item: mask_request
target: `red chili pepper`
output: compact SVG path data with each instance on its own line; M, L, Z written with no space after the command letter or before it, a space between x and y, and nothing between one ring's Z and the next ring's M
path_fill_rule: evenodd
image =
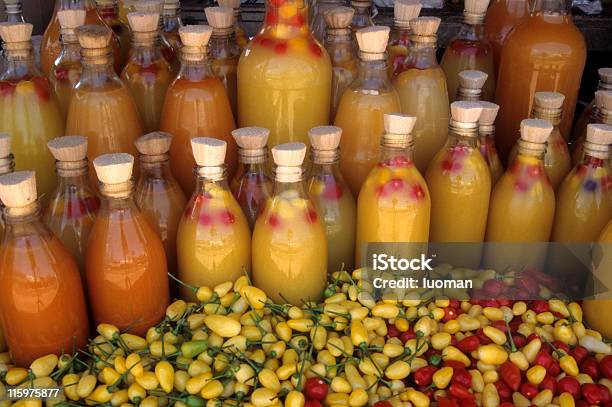
M606 386L604 386L592 383L584 383L581 388L582 397L586 401L591 405L597 405L605 401L606 396L601 388Z
M373 407L392 407L392 404L385 400L382 400L375 403L374 403Z
M497 300L500 306L506 306L511 308L514 302L514 301L511 300L507 298L498 298Z
M544 351L540 350L537 354L534 361L534 365L538 365L543 366L547 371L551 366L553 360L552 356Z
M521 348L527 344L527 340L525 336L519 333L515 332L513 333L512 334L512 338L517 348Z
M324 400L328 393L329 385L321 379L317 377L313 377L308 379L305 383L303 391L307 399L312 400Z
M479 340L480 344L485 345L492 343L491 339L485 335L483 329L481 328L479 328L476 332L474 336L476 336Z
M598 364L597 360L592 357L589 357L582 362L579 366L581 372L586 374L590 376L594 381L598 381L600 379L601 375Z
M568 354L570 353L570 349L568 345L565 343L558 340L556 340L553 342L553 346L562 351L566 353L564 354Z
M553 350L549 343L543 341L542 345L541 346L541 351L545 352L546 353L551 354Z
M304 407L323 407L320 401L316 400L309 400L305 402Z
M531 305L531 309L537 314L548 311L551 309L548 306L548 301L540 300L535 300Z
M491 322L491 326L496 328L500 330L505 333L507 333L507 327L505 321L499 320L500 321L495 321Z
M510 402L506 401L505 401L500 404L500 407L514 407L514 404Z
M484 292L491 296L495 297L499 297L507 288L506 284L501 280L495 279L491 279L484 282L482 288Z
M543 390L547 389L552 391L553 395L557 395L557 383L554 376L547 374L539 385L539 390Z
M589 407L589 403L583 400L578 400L580 401L576 401L575 407Z
M598 384L604 397L604 403L609 404L612 400L612 395L608 387L602 384Z
M411 329L410 329L407 331L402 333L400 337L400 340L404 343L411 339L415 339L416 337L416 333Z
M484 308L485 307L499 307L499 302L498 304L497 300L491 299L484 299L480 301L480 305Z
M500 370L501 377L503 381L507 386L514 391L518 391L520 387L521 383L521 372L519 368L515 364L510 361L506 361L501 365Z
M470 388L472 384L472 377L470 373L466 370L464 369L454 369L453 375L451 381L451 383L455 383L460 384L466 387L466 388Z
M387 336L388 338L392 338L399 337L401 333L400 332L395 326L396 325L387 325Z
M459 399L474 399L474 395L464 386L460 384L454 383L450 385L449 389L449 393L453 396Z
M459 401L461 407L479 407L475 400L471 399L464 399Z
M520 390L521 394L530 400L537 395L539 391L538 390L536 386L531 383L527 382L526 382L521 385Z
M500 398L500 400L504 401L508 401L511 399L512 395L512 391L508 385L501 381L499 381L494 383L494 385L497 389L498 394Z
M577 345L570 351L570 355L574 357L574 358L578 364L582 363L588 356L588 350L582 346L581 345ZM601 366L601 362L600 360L600 364Z
M433 375L438 369L434 366L429 365L418 369L414 373L414 381L417 385L422 386L428 386L432 383L432 379Z
M461 369L465 368L465 365L461 362L453 360L448 360L444 362L443 367L451 367L454 369Z
M474 335L470 336L467 336L457 342L457 348L463 352L464 353L470 353L475 350L480 346L480 341L478 337Z
M449 306L449 307L444 308L444 311L445 313L442 319L443 322L448 322L448 321L456 319L456 318L458 314L457 309Z
M600 360L599 365L601 373L607 378L607 379L612 380L612 355L607 355L602 359Z
M540 339L539 335L538 335L534 333L530 334L527 338L527 343L531 342L532 340L538 338L536 339Z
M460 407L460 406L456 399L454 399L446 397L438 397L436 401L437 401L437 403L438 407ZM377 404L373 405L376 406L376 405Z
M456 308L454 309L459 309L460 307L460 301L455 299L451 299L449 302L449 307Z
M554 377L558 376L561 372L561 368L559 363L558 361L553 359L553 361L549 369L548 370L548 374L549 374Z
M566 392L570 393L576 401L580 398L580 384L576 378L570 376L566 376L559 380L557 384L557 387L559 394Z

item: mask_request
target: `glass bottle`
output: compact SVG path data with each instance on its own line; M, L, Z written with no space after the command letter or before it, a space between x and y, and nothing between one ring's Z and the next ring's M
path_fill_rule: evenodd
M196 287L205 286L213 287L225 281L233 281L245 274L250 275L251 265L251 235L247 219L229 189L224 162L227 143L221 140L209 138L193 138L191 142L197 166L195 170L197 181L196 189L189 202L180 221L177 238L177 250L179 270L179 278L186 283ZM181 297L187 300L196 300L192 290L181 287Z
M241 5L241 0L218 0L219 6L232 8L234 13L234 23L236 38L236 40L241 51L246 47L249 41L249 37L246 33L246 29L244 28L242 20Z
M587 137L584 147L583 161L569 173L559 188L557 196L557 205L551 240L557 242L594 242L600 234L607 223L612 217L612 168L610 168L610 145L612 141L612 126L601 124L588 124L587 129Z
M84 284L86 280L84 264L85 251L90 233L100 204L99 198L89 187L87 151L87 138L80 136L66 136L51 140L47 145L56 161L56 168L58 179L58 186L51 197L49 206L45 209L43 219L45 223L63 243L77 263L81 272L81 278Z
M546 141L554 127L547 121L538 119L526 119L521 122L521 135L518 155L494 187L491 197L485 241L495 243L524 243L520 245L504 245L494 244L486 246L483 258L484 266L497 270L504 270L511 266L529 267L540 270L546 258L546 248L535 243L549 242L555 209L555 194L544 167L544 156L546 148Z
M0 26L0 36L2 37L7 66L0 76L0 110L2 117L0 121L0 131L10 134L12 138L12 149L16 159L16 170L35 170L38 175L38 189L44 206L56 184L53 157L42 147L51 139L64 133L64 120L47 78L40 73L34 64L31 36L33 25L26 23L5 23Z
M334 126L319 126L310 130L309 135L311 143L312 167L306 183L308 192L324 225L327 241L327 269L329 273L341 270L349 271L354 269L354 262L356 203L341 174L339 164L340 153L339 148L342 130Z
M562 134L559 127L563 111L564 95L554 92L536 92L533 111L530 117L549 121L553 126L553 130L547 141L547 147L544 159L544 165L548 176L554 189L557 190L571 169L571 159L566 139ZM518 152L519 147L517 143L511 153L509 162L512 163Z
M401 72L405 70L404 64L411 42L412 32L410 26L410 20L419 16L422 6L419 0L396 0L394 4L394 18L387 49L387 57L389 69L389 76L392 78Z
M465 70L458 73L458 85L456 97L456 101L468 101L477 102L482 100L483 92L483 87L486 82L488 75L482 71L474 70Z
M383 114L400 111L400 100L396 91L391 84L388 78L385 52L390 28L381 26L373 26L356 32L360 50L359 56L360 60L358 75L344 93L340 101L334 124L343 129L343 136L341 140L341 149L340 166L342 173L354 196L358 196L361 186L371 169L376 165L379 156L380 138L383 133Z
M413 116L398 114L384 114L384 134L381 140L382 148L378 163L369 174L359 194L357 212L356 265L364 265L367 252L363 253L368 243L423 243L429 240L431 202L428 187L413 161L413 137L411 133L417 119Z
M310 26L312 34L320 43L323 43L328 29L328 24L326 23L325 14L336 8L345 6L345 1L341 0L318 0L314 2L312 13L313 17L311 25ZM349 25L352 18L352 13L351 15L351 20L349 20Z
M155 131L139 138L134 142L139 153L140 175L136 184L135 199L136 203L151 225L155 226L163 244L167 258L168 272L175 275L177 270L176 239L179 223L187 202L185 195L178 183L171 174L168 154L173 137L169 134Z
M85 24L86 10L75 9L59 10L57 15L61 28L61 37L62 49L59 56L54 62L50 69L49 80L56 96L64 118L68 117L67 116L69 105L74 89L80 78L82 72L82 68L79 42L76 36L75 29Z
M230 133L235 127L230 102L222 82L213 73L208 55L208 43L212 33L212 28L205 26L187 26L179 28L183 45L181 56L182 65L179 74L171 84L166 95L160 126L161 130L172 134L174 138L171 149L171 167L174 175L188 197L193 193L196 182L193 176L193 170L195 163L191 150L191 139L203 134L226 141L228 145L226 160L229 174L233 174L236 164L236 145Z
M164 30L164 23L162 18L162 14L164 11L165 4L164 0L135 0L132 7L136 12L145 13L153 13L159 15L158 23L157 38L157 45L164 59L171 67L174 77L180 68L180 62L176 57L173 46L169 41L163 30ZM128 25L133 32L133 29L129 23L129 19L126 14L128 21ZM178 32L175 34L179 35Z
M103 322L112 324L135 335L144 336L149 328L164 318L166 308L169 304L169 285L167 273L167 262L162 242L157 232L134 202L132 172L134 158L128 153L102 155L92 161L100 182L101 206L91 231L86 253L86 268L89 297L93 318L96 325Z
M569 1L561 0L535 0L534 11L512 30L505 41L501 58L496 96L496 103L501 106L497 121L497 139L499 152L503 162L507 161L508 156L518 137L520 121L532 111L535 92L542 91L558 92L565 95L565 108L560 127L561 134L569 136L573 118L581 79L586 57L586 49L584 37L575 25L569 12Z
M351 24L351 29L353 33L353 38L356 42L356 32L364 28L369 27L374 25L372 17L372 0L352 0L350 3L351 7L355 10Z
M353 81L357 74L358 66L358 59L356 50L353 42L351 38L351 32L349 26L355 10L349 7L337 7L326 12L324 16L327 26L327 30L324 45L330 57L332 66L332 86L331 99L330 118L332 122L335 118L338 106L341 98L344 92Z
M504 172L503 166L497 152L495 142L495 120L499 110L499 106L491 102L481 101L479 103L482 108L482 112L479 121L479 135L480 151L488 166L490 171L492 189Z
M499 72L499 68L501 53L505 40L513 28L525 17L529 14L529 0L493 0L491 4L488 8L485 20L485 32L488 39L492 46L495 66L495 73Z
M596 123L612 125L612 90L601 90L595 92L595 97L594 104L591 115L589 119L589 123ZM572 143L572 160L575 165L581 162L583 157L583 146L586 136L586 126L581 133Z
M7 20L6 21L10 23L24 23L25 21L22 11L22 0L4 0L5 11Z
M247 127L234 130L232 134L238 146L238 167L230 186L233 193L247 219L252 230L259 215L268 198L272 195L273 182L268 175L268 157L267 142L270 130L259 127Z
M0 247L0 320L12 361L19 366L29 366L33 360L45 355L69 353L86 345L89 332L87 312L78 266L61 242L41 221L34 172L26 171L0 176L0 200L6 205L3 209L6 228Z
M0 133L0 176L9 173L13 172L15 167L14 158L11 152L11 140L10 136L6 133ZM0 218L0 239L4 231L4 221L1 215ZM0 202L0 212L3 205ZM0 348L2 348L1 344ZM1 332L0 335L1 338Z
M450 114L446 78L436 59L436 34L441 20L436 17L419 17L410 21L412 33L411 46L403 66L404 71L399 71L393 81L394 86L398 93L401 103L401 111L406 114L416 116L417 120L413 131L414 141L414 162L420 172L424 173L431 160L444 144L447 138L448 126Z
M128 13L128 19L132 32L132 47L130 51L129 59L122 72L121 79L129 90L136 104L145 132L152 132L158 130L160 118L167 90L172 80L171 66L164 58L160 50L158 24L159 14L147 12Z
M300 141L307 144L307 131L314 126L328 124L331 93L331 63L327 53L311 34L308 26L307 7L304 0L267 0L264 27L249 44L240 58L238 69L238 106L240 127L253 126L261 126L269 129L271 146L291 141Z
M117 65L121 68L116 72L121 72L122 68L128 60L130 47L130 33L129 28L119 19L118 10L118 0L95 0L97 10L100 17L109 28L111 28L119 42L120 48L119 64Z
M456 100L459 72L466 70L479 70L485 72L488 76L488 80L483 87L483 99L487 101L493 101L495 93L496 73L494 63L492 46L485 34L485 17L489 0L466 0L463 15L463 23L457 35L451 40L446 49L440 64L446 75L450 102Z
M253 284L264 290L274 302L298 305L305 301L318 301L321 297L327 281L327 246L324 226L318 215L312 200L308 197L304 187L302 166L306 152L306 146L301 143L290 143L272 147L272 153L276 166L274 190L257 220L252 239Z
M581 137L584 138L587 124L588 124L593 112L595 105L595 100L593 99L587 107L583 111L577 120L575 125L574 125L572 141L574 141ZM596 92L602 90L612 91L612 68L600 68L598 71L599 80ZM576 161L580 160L582 158L577 156Z
M181 9L180 0L165 0L163 3L161 37L164 42L171 46L162 48L162 53L164 57L171 65L173 74L177 74L180 68L180 56L181 42L179 32L179 28L183 26L180 15Z
M237 118L237 68L241 50L236 42L235 31L233 24L233 9L226 7L207 7L205 11L209 25L214 29L209 44L209 50L212 66L213 73L220 78L226 89L232 109L233 116Z

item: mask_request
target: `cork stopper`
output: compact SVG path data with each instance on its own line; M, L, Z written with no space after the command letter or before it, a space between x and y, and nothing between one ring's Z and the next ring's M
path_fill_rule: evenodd
M521 139L528 142L542 144L546 142L549 136L553 129L553 127L551 123L545 120L537 119L525 119L521 121L520 127Z
M160 19L160 14L152 12L132 12L127 14L128 21L131 28L133 32L140 33L156 32L158 28Z
M449 127L456 131L460 132L463 130L467 130L466 135L472 135L469 131L477 128L482 111L482 107L479 102L465 101L457 101L452 103L450 107L451 113L451 119Z
M76 33L79 43L82 49L100 49L109 47L112 36L112 31L108 27L100 25L85 25L77 28Z
M347 29L350 25L355 11L352 7L338 6L340 7L335 7L325 12L324 13L324 19L327 25L328 29L334 30L335 29Z
M93 160L93 164L97 175L101 183L110 185L123 184L127 183L131 180L134 161L134 157L132 155L125 153L119 153L117 154L105 154L100 156Z
M182 42L185 47L191 47L195 48L207 46L212 32L212 27L205 25L187 25L189 26L184 26L179 29L179 33Z
M404 114L396 113L391 114L384 114L383 118L384 122L384 129L387 134L410 134L415 126L416 121L416 117Z
M73 30L85 24L86 12L84 9L66 9L58 11L57 16L62 30Z
M481 127L486 126L493 126L497 115L499 111L499 105L486 101L478 102L482 108L482 111L479 120L479 124Z
M252 126L254 127L244 127L232 131L232 135L240 149L249 150L260 150L266 147L270 131L266 128Z
M598 75L601 82L605 84L612 85L612 68L608 67L606 67L598 69Z
M609 146L612 142L612 126L604 124L587 124L587 131L586 140L591 143Z
M272 148L272 152L274 163L278 166L277 171L277 176L280 167L293 167L300 168L305 158L306 150L306 146L302 143L297 143L287 143L276 146ZM301 168L298 172L301 173Z
M205 10L206 17L209 25L215 30L222 30L234 27L233 26L234 18L234 13L232 8L228 7L207 7Z
M488 77L487 73L477 70L465 70L460 72L459 73L459 85L464 88L471 89L482 89Z
M0 159L8 157L11 153L11 139L8 133L0 133Z
M138 0L133 3L133 9L137 12L153 13L162 14L164 7L164 0Z
M342 133L342 129L338 127L334 126L318 126L311 129L308 134L311 145L313 149L320 150L334 150L338 149Z
M606 91L600 90L602 91L596 91L595 94L595 106L597 106L597 110L602 109L609 111L612 111L612 91Z
M396 0L394 4L394 21L397 26L410 28L409 21L419 16L422 6L421 2L418 0Z
M36 202L37 196L36 182L35 173L32 171L20 171L18 172L10 173L0 176L0 200L8 209L18 208L22 208L30 206Z
M411 38L414 42L432 43L436 43L436 37L441 21L441 19L437 17L418 17L413 19L409 22L411 30L413 34Z
M30 42L32 34L33 29L33 25L28 23L13 23L5 22L0 24L0 36L3 42L7 44L16 43L21 43Z
M550 109L560 109L562 108L565 97L563 94L556 92L536 92L534 96L535 104L540 107Z
M241 5L241 0L218 0L218 2L219 6L224 7L228 7L234 9L239 9Z
M385 53L390 32L390 28L385 26L371 26L359 30L356 32L356 36L360 51L360 58L365 61L381 60L385 60Z
M221 140L207 137L200 137L191 139L191 144L193 153L196 163L199 167L219 167L224 165L225 158L227 147L227 143Z
M464 5L464 22L467 24L475 25L484 23L484 20L489 2L489 0L465 0Z
M56 160L66 162L73 162L85 160L87 155L87 138L81 136L75 135L73 136L67 136L56 138L48 142L47 145L52 154Z
M173 138L171 134L164 132L152 132L136 139L134 143L136 148L141 155L154 156L164 155L169 152Z

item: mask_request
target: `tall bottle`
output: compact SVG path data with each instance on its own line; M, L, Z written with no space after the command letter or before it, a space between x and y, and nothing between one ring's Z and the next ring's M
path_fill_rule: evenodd
M309 137L311 142L312 166L307 181L308 194L311 198L324 225L327 241L327 270L331 272L342 270L353 270L355 241L356 203L341 174L339 164L340 153L339 148L342 130L334 126L319 126L310 130Z
M544 158L545 169L552 185L555 190L559 187L572 167L570 155L566 139L568 138L562 134L559 127L563 113L563 103L565 98L562 94L555 92L536 92L533 111L530 117L549 121L553 126L553 130L547 141L547 146ZM512 163L518 152L519 147L517 143L511 153L509 162Z
M521 122L521 135L518 155L494 187L491 198L485 241L497 243L523 243L523 245L491 245L486 248L483 258L484 266L499 270L503 270L513 265L540 268L544 263L546 256L546 249L534 243L549 242L555 209L555 198L554 191L544 168L544 157L547 139L554 128L548 121L537 119L526 119Z
M96 4L96 8L100 17L109 28L111 28L119 42L120 48L120 68L118 72L121 72L121 68L124 66L128 59L130 47L130 35L129 28L119 19L118 8L118 0L94 0Z
M496 93L496 103L501 106L497 121L498 129L497 140L501 158L505 162L518 137L518 132L521 119L528 116L532 110L535 92L542 91L558 92L564 95L566 108L560 124L561 134L569 136L580 83L586 57L586 48L583 36L573 22L569 10L570 4L564 0L536 0L533 12L511 31L506 40L503 47Z
M595 104L595 99L593 99L587 107L583 111L574 126L572 141L585 136L586 127L592 115ZM599 83L598 81L597 91L603 90L612 91L612 68L608 67L598 69Z
M272 195L273 181L268 175L268 157L267 142L270 130L259 127L247 127L234 130L232 134L239 148L238 153L238 167L236 173L231 181L231 190L247 219L252 230L259 215L269 197Z
M360 61L358 75L344 93L340 101L334 124L343 129L343 136L341 140L342 155L340 159L340 168L354 196L358 196L360 189L368 174L377 162L379 156L380 138L384 131L383 114L400 111L400 100L397 92L391 84L388 78L385 52L390 28L381 26L375 26L362 29L356 33L360 49L359 57Z
M411 42L412 31L410 25L410 20L419 16L422 6L419 0L397 0L394 4L394 18L387 49L387 55L389 75L392 78L406 69L404 65Z
M165 42L171 46L170 48L163 48L162 51L166 60L171 64L173 73L178 73L180 66L180 56L181 42L179 32L179 28L183 26L180 15L181 9L180 0L165 0L163 4L162 19L162 26L161 35Z
M502 49L506 38L514 27L526 16L529 14L529 0L493 0L491 4L488 8L485 20L485 32L488 39L492 46L495 66L495 73L499 72L499 67Z
M375 25L372 18L372 7L373 3L372 0L352 0L350 3L351 7L355 10L351 24L351 29L353 33L353 38L356 39L356 33L361 29Z
M311 24L310 24L312 35L321 43L323 43L329 27L326 20L325 15L338 7L342 7L345 5L345 1L341 0L318 0L314 2L312 14L314 16ZM353 13L351 15L351 20L349 20L349 25L352 18ZM355 12L351 7L351 11Z
M49 206L45 209L43 219L45 223L69 251L77 263L81 272L81 278L85 284L86 279L84 264L85 252L90 233L100 204L99 199L89 186L87 151L87 138L80 136L66 136L51 140L47 145L56 161L56 170L58 178L58 186L51 196Z
M337 7L327 11L324 15L327 27L324 45L330 57L332 66L332 90L331 95L330 118L332 122L335 118L338 106L341 98L344 92L353 81L357 74L358 66L358 58L351 35L349 26L355 10L349 7Z
M81 62L80 47L75 31L76 28L84 25L86 14L85 10L76 9L58 10L57 17L61 27L61 38L62 48L60 54L53 64L50 69L49 78L50 83L58 100L59 106L64 117L67 117L68 110L70 101L81 75L83 67Z
M300 141L307 144L307 131L314 126L328 124L331 92L331 63L327 53L311 34L308 25L308 10L304 0L267 0L264 27L249 44L242 55L238 67L238 106L240 127L259 126L270 129L270 144L275 145L290 141Z
M457 101L467 101L478 102L482 100L483 92L483 87L486 82L488 75L482 71L474 70L465 70L458 73L458 84L456 98Z
M418 117L413 131L415 156L413 161L421 173L425 172L432 158L446 142L450 114L446 78L436 59L436 34L441 21L438 17L418 17L410 21L412 33L411 46L403 66L405 70L397 74L393 81L394 86L400 96L401 112Z
M233 9L226 7L209 7L204 10L209 24L213 29L212 35L209 44L209 49L211 60L213 73L220 78L226 89L232 109L233 116L237 118L237 69L241 51L236 41L235 30L233 24Z
M64 134L64 121L54 94L51 90L48 79L41 74L34 64L31 36L33 25L26 23L5 23L0 26L0 31L7 63L6 69L0 75L0 132L5 132L11 135L13 152L16 157L16 170L34 169L38 175L38 189L44 204L55 187L56 183L53 158L43 147L51 138Z
M122 153L98 156L93 162L100 184L100 192L102 196L101 207L91 232L86 252L86 261L87 283L92 314L96 324L104 322L113 324L123 331L129 327L130 333L144 336L148 328L158 323L165 316L165 310L169 303L169 286L167 274L167 262L162 242L157 232L138 208L133 197L133 188L132 171L134 160L133 156Z
M166 255L169 273L175 275L177 269L176 240L178 225L187 202L185 195L177 181L173 177L171 173L168 153L170 149L172 138L170 134L159 132L154 132L138 138L135 142L136 147L139 153L140 175L136 184L135 197L136 203L150 224L154 226L160 236Z
M289 143L273 147L272 153L276 166L274 191L257 220L252 239L253 271L253 280L255 285L263 290L277 303L302 304L301 300L317 301L321 298L327 279L327 246L324 227L312 201L308 196L304 188L302 164L306 153L306 146L301 143Z
M463 23L458 34L451 40L446 49L440 64L446 75L449 97L451 102L456 100L457 90L459 86L458 73L465 70L479 70L485 72L489 77L483 88L483 99L487 101L493 101L495 92L496 73L493 56L493 48L486 37L484 23L489 0L466 0L463 14L464 18Z
M81 55L83 67L83 72L77 84L69 106L66 133L82 135L88 138L88 157L95 157L102 154L124 152L135 153L134 140L143 134L143 127L138 113L137 106L128 89L116 74L112 67L113 59L110 46L112 31L108 27L94 25L87 25L75 29L81 48ZM95 174L91 173L91 177L95 179Z
M229 189L224 161L227 147L227 143L221 140L209 138L193 138L191 142L195 159L197 165L195 170L197 181L196 189L189 202L180 221L177 238L178 274L181 280L193 286L206 286L213 287L225 281L233 281L242 275L251 273L251 237L248 221ZM182 298L191 300L195 299L194 292L182 286L181 291Z
M173 76L177 74L180 67L179 61L176 58L172 59L174 53L172 44L167 39L165 35L163 35L163 27L164 25L161 17L164 10L164 0L135 0L132 7L136 12L145 13L153 13L159 15L158 23L157 38L157 44L163 58L172 68ZM134 29L129 22L128 16L126 15L128 21L128 25L133 33ZM166 58L167 54L171 56L169 59ZM130 48L130 54L132 51Z
M228 145L226 158L229 174L233 174L236 164L236 145L230 134L235 126L228 96L223 84L212 71L211 64L208 58L208 43L212 33L212 28L205 26L187 26L179 28L183 45L181 56L181 70L170 86L166 95L160 126L161 130L173 134L174 138L171 149L171 166L173 173L186 195L192 195L196 181L193 176L194 160L191 148L191 138L205 135L226 141Z
M132 32L132 47L130 51L129 59L122 72L121 79L129 90L136 104L145 132L152 132L158 130L160 118L167 90L173 78L170 65L163 57L160 49L158 28L159 14L147 12L134 12L127 15Z
M495 140L495 120L499 110L499 106L491 102L481 101L479 103L482 109L479 121L479 135L480 151L489 168L491 176L491 184L493 188L502 175L503 175L504 169L496 149Z
M232 8L234 13L234 24L236 36L236 40L241 50L242 51L247 45L249 41L249 38L243 25L242 19L241 6L241 0L218 0L219 6Z
M595 101L589 121L589 123L596 123L612 125L612 90L595 91ZM583 131L572 143L572 160L575 165L581 162L584 153L583 146L586 136L586 127Z
M359 194L357 209L357 233L355 249L356 253L355 264L363 266L366 255L363 251L368 243L425 243L429 240L431 203L429 191L426 183L413 161L413 137L411 133L417 119L413 116L398 114L384 114L384 134L381 140L381 153L378 164L370 172Z
M41 221L34 173L28 171L0 176L0 199L4 204L3 211L6 227L0 246L0 312L0 320L12 361L19 366L29 366L32 361L39 357L50 354L71 353L74 348L80 348L86 345L89 331L86 305L77 264L59 240Z
M559 242L594 242L612 217L612 170L610 166L610 144L612 144L612 126L601 124L588 124L587 129L587 137L584 147L584 154L581 162L566 176L557 193L557 205L552 233L552 241Z

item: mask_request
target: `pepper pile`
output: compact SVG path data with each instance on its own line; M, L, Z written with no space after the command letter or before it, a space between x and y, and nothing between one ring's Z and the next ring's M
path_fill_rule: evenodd
M306 302L300 307L272 303L263 291L250 285L247 276L215 287L192 288L200 302L190 304L178 299L168 307L164 321L149 330L145 338L122 332L112 325L101 324L86 350L80 350L73 355L45 356L33 362L29 369L10 366L8 354L0 354L0 401L6 396L5 386L40 387L63 386L64 395L46 404L62 407L92 405L158 407L282 406L299 407L372 405L376 407L437 405L443 407L475 406L494 407L561 406L612 406L612 349L599 333L584 326L580 304L553 299L533 301L485 300L462 301L443 299L428 300L374 301L368 289L372 285L362 278L363 270L334 273L321 304ZM18 401L13 405L32 407L42 404L37 401ZM5 400L0 407L11 405Z

